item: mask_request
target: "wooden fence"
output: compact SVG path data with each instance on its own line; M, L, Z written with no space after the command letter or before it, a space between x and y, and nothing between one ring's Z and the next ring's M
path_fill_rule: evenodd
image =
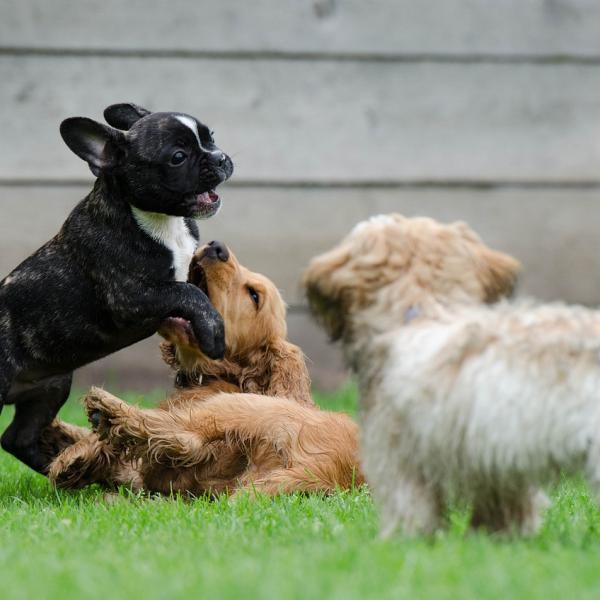
M84 196L92 181L88 170L62 143L57 126L66 116L83 115L100 118L106 104L130 100L156 110L181 110L195 115L215 129L218 143L235 157L235 179L221 190L225 205L218 217L201 225L204 239L222 239L233 247L245 264L274 278L291 306L290 333L310 356L316 381L322 386L338 384L344 377L338 353L310 321L297 283L308 258L332 245L359 220L371 214L391 211L469 221L489 243L516 255L525 265L521 291L543 297L598 305L600 298L600 3L590 0L239 0L215 3L190 0L148 1L0 0L0 275L6 272L55 232L74 203ZM79 383L117 383L152 387L166 380L153 339L81 371Z

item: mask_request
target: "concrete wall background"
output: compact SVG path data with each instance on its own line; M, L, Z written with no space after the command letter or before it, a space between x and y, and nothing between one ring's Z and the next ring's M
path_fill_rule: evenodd
M204 239L220 238L229 243L249 267L273 277L290 304L290 335L308 353L317 385L334 386L344 379L337 352L309 320L296 282L309 257L329 247L359 219L388 210L470 222L489 243L515 255L525 264L521 293L590 304L600 303L600 3L592 0L275 0L212 2L188 0L149 3L144 1L0 0L0 272L2 276L55 232L75 202L84 196L92 181L87 167L65 147L57 131L60 120L71 115L100 116L106 104L130 100L154 110L180 110L196 115L215 129L219 145L235 156L236 176L222 191L224 207L218 217L201 225ZM77 381L147 387L166 384L168 375L159 360L153 339L82 370Z

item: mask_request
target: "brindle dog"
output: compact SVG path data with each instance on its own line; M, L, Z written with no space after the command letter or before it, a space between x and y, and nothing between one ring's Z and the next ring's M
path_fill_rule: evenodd
M15 418L1 437L1 446L36 471L46 473L48 464L68 441L57 435L55 444L40 443L40 434L51 422L69 395L73 370L152 335L167 317L180 317L189 321L198 346L209 356L219 359L224 353L223 321L201 290L186 282L189 262L200 240L195 218L206 218L217 212L220 202L213 189L233 174L232 160L215 145L210 129L189 115L168 112L152 113L131 103L109 106L103 114L111 127L83 117L68 118L61 125L61 135L72 151L88 163L97 180L90 194L75 207L58 234L0 282L0 404L15 404Z

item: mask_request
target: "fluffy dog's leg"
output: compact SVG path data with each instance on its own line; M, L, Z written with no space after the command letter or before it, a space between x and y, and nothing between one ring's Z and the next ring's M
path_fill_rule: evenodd
M380 533L383 538L387 538L397 531L401 531L405 534L411 536L422 534L430 535L439 527L443 508L440 495L435 490L428 486L419 477L405 476L393 482L394 489L381 495L381 528Z
M524 535L534 535L542 524L543 514L550 504L548 497L540 489L532 487L521 491L512 491L508 493L503 493L495 490L481 493L475 501L471 521L471 528L483 528L492 532L514 532Z
M600 504L600 446L597 442L593 441L587 451L586 463L584 469L585 476L591 493L593 494L598 504Z

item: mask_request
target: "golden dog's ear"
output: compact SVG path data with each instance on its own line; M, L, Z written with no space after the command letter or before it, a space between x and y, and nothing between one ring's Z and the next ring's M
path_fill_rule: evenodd
M510 296L514 289L518 275L521 269L521 264L515 259L507 254L492 250L486 246L482 246L478 254L481 262L481 267L479 273L479 278L482 283L484 292L484 300L488 303L493 303L504 297Z
M304 404L314 404L310 392L310 379L306 365L305 358L300 348L284 340L277 340L260 349L253 352L249 357L248 365L243 368L240 378L240 386L243 392L254 393L288 398Z

